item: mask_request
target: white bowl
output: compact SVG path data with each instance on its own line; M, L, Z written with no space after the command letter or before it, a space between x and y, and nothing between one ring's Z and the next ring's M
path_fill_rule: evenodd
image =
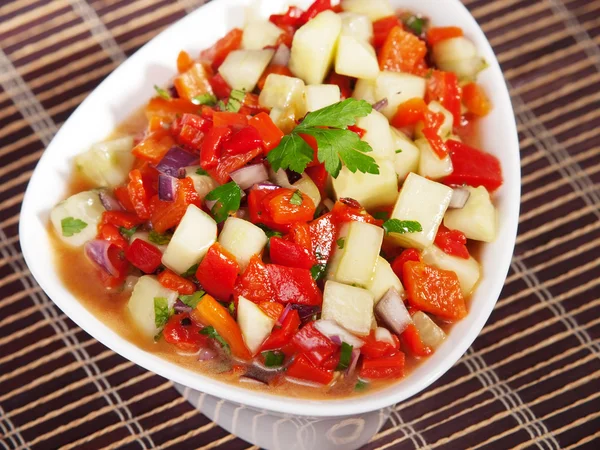
M297 416L330 417L354 415L378 410L406 399L427 387L449 369L472 344L488 318L502 289L513 251L517 227L520 196L520 172L518 140L512 107L501 70L490 46L479 26L459 0L392 0L393 6L415 11L430 17L436 26L460 25L490 65L477 80L484 86L495 108L481 123L482 148L498 157L502 165L505 181L495 195L499 219L499 233L495 242L485 245L480 256L483 269L483 278L471 299L468 316L456 325L443 345L406 378L380 391L354 398L325 400L293 399L262 393L227 384L169 362L139 348L121 337L88 311L62 284L55 267L51 242L46 231L50 208L64 198L74 156L108 135L118 124L143 105L154 93L153 84L164 85L176 72L176 57L182 47L194 55L207 47L233 27L244 25L246 7L254 0L218 0L210 3L177 22L148 43L118 68L92 92L64 124L44 153L34 172L26 192L21 213L20 232L23 255L34 277L49 296L74 322L109 348L139 365L177 383L222 399L279 413L293 414ZM277 0L263 0L258 7L262 16L283 11L288 2ZM312 0L298 0L296 4L306 7Z

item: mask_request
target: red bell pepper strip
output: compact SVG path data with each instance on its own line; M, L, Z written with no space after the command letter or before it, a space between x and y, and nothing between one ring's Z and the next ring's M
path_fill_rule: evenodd
M166 288L171 290L176 291L180 294L185 295L189 295L193 294L196 290L196 286L192 281L188 280L173 272L167 269L158 275L158 281Z
M445 72L434 69L427 80L425 101L428 103L435 100L440 102L440 104L452 114L454 126L457 127L460 125L461 115L461 91L458 82L458 78L456 74L451 72Z
M158 196L153 197L152 202L152 211L151 222L154 230L159 233L164 233L165 231L178 225L185 213L189 205L193 204L199 207L201 206L201 200L194 186L192 179L188 177L177 181L178 185L176 197L173 202L167 202L159 200Z
M309 223L309 227L310 237L312 245L312 249L317 259L320 264L325 264L327 263L334 248L338 230L333 213L328 213Z
M303 14L303 11L299 8L294 6L290 6L285 14L274 14L269 17L269 21L280 27L285 26L292 26L296 28L302 25L300 21Z
M212 87L213 92L218 99L226 99L230 96L232 89L221 75L219 72L210 78L210 83Z
M263 200L264 206L267 211L274 222L282 225L291 224L295 222L306 222L313 218L316 208L311 198L299 191L292 189L282 188L268 194ZM299 203L292 199L299 198Z
M141 173L139 169L134 169L129 174L129 178L130 180L127 186L128 191L131 203L135 210L137 215L140 219L147 220L151 217L150 198L144 186Z
M364 358L358 375L362 378L371 379L379 379L400 378L404 376L405 357L404 353L400 352L394 355L375 359L370 359Z
M296 310L292 310L287 315L280 328L275 328L263 343L261 347L261 351L274 350L279 349L290 343L301 323L298 312Z
M216 181L221 184L224 184L230 180L230 173L244 166L258 156L262 155L263 151L262 148L255 148L242 154L225 156L222 157L216 167L208 170L209 175Z
M265 154L276 147L284 136L284 134L275 124L268 114L264 112L261 112L248 120L249 125L255 128L260 136L265 150Z
M427 42L429 46L433 46L442 41L453 38L463 36L463 31L461 28L453 26L447 27L434 27L430 28L427 32Z
M201 60L209 62L214 70L216 71L231 51L238 49L241 44L243 33L243 29L235 28L230 31L222 38L217 41L213 46L201 52L200 57Z
M325 385L330 383L333 379L334 372L314 365L305 355L298 355L287 369L286 375L290 377L313 382Z
M171 130L175 133L178 133L177 139L180 144L185 145L194 149L199 149L202 141L206 133L211 129L213 124L211 119L194 114L184 114L178 122L177 120L177 127L173 126Z
M367 213L365 209L361 207L359 203L352 199L346 198L342 198L336 202L332 211L333 217L336 223L340 224L345 222L356 221L368 223L380 226L383 224L383 220L376 219L368 213Z
M444 117L442 113L435 113L428 110L425 115L424 120L424 128L421 130L425 138L426 138L432 149L439 159L444 159L448 154L448 149L446 144L439 134L439 130L444 121Z
M309 224L301 222L295 222L291 227L287 238L300 246L311 254L313 254L312 238L311 237Z
M162 252L155 246L141 239L135 239L125 251L125 257L130 263L145 273L153 273L160 266L162 257Z
M319 366L338 350L338 345L334 344L331 340L316 329L313 322L309 322L300 329L294 336L292 340L292 345L294 346L298 353L302 353L317 366Z
M415 325L411 323L408 326L400 336L401 341L404 349L412 355L418 357L424 357L428 356L433 353L433 349L422 342L419 332Z
M467 240L466 236L460 230L450 230L442 224L439 228L434 241L435 245L439 247L443 251L448 254L462 258L467 259L469 258L469 252L466 246Z
M306 168L305 171L306 173L316 185L322 197L326 197L326 192L325 194L327 184L328 174L324 164L320 163Z
M460 142L449 139L446 143L449 150L453 166L453 173L442 180L444 184L453 185L460 185L465 184L474 187L484 186L488 191L492 192L501 186L503 182L502 172L499 160L493 155L486 153Z
M264 301L259 303L259 307L267 316L276 321L280 316L284 308L284 306L279 303L272 301Z
M395 258L391 265L393 271L399 278L403 283L403 268L405 263L409 261L421 262L421 253L416 249L412 248L403 250L401 254Z
M214 111L212 115L213 121L215 127L219 126L234 127L242 127L248 125L248 120L246 115L239 113L224 111Z
M266 266L262 261L259 256L254 255L243 273L238 279L234 288L235 300L242 296L251 301L258 303L269 301L270 302L274 301L274 291L272 287L268 271Z
M373 44L376 49L384 45L385 42L392 29L396 27L403 27L401 20L397 16L394 15L386 17L377 20L373 22Z
M121 205L126 211L131 213L135 213L135 210L130 200L128 190L126 185L122 185L124 186L119 186L114 189L114 195Z
M264 200L274 189L270 189L262 187L253 187L250 191L248 197L248 202L250 221L255 224L262 224L274 230L282 232L287 232L291 226L290 224L276 224L267 209ZM275 190L278 190L282 188L276 188Z
M163 330L162 334L166 342L173 345L186 352L195 352L204 347L208 346L209 337L200 333L201 327L192 321L188 312L181 314L176 314L170 317Z
M309 270L289 267L273 264L267 264L267 268L275 296L275 300L285 304L290 303L313 306L322 304L322 292L318 287Z
M230 254L219 244L215 243L209 248L207 253L200 263L196 273L196 278L206 292L220 300L227 301L233 293L239 270L239 266L234 256Z
M332 9L331 0L315 0L309 7L301 16L299 21L301 25L303 25L323 11Z
M294 242L275 236L270 239L269 253L272 263L284 266L301 268L310 270L317 262L315 257L311 254L309 250Z
M216 167L218 163L223 143L231 136L232 132L230 128L222 126L215 126L207 133L201 145L200 152L200 164L203 169L207 170Z
M262 140L257 130L251 126L246 126L241 128L232 134L227 140L223 142L221 152L222 156L239 155L258 148L262 149Z

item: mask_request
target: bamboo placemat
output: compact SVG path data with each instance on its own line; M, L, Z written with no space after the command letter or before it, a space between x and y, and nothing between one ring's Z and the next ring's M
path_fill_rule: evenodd
M520 135L523 177L522 210L515 254L502 296L480 337L455 367L427 390L398 406L388 423L366 448L373 449L539 448L543 449L600 448L600 257L600 0L463 0L486 33L498 55L511 91ZM150 449L159 448L246 449L249 445L216 426L187 404L167 381L128 362L87 335L53 305L33 280L21 256L18 232L19 211L25 188L36 162L58 128L93 88L129 55L171 23L202 4L203 0L53 0L0 1L0 443L5 449L102 448Z

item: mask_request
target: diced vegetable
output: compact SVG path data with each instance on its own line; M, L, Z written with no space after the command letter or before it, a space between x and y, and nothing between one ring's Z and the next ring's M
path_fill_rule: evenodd
M131 153L133 146L133 139L129 136L95 144L86 152L76 156L75 161L76 166L81 173L98 187L114 187L125 182L127 179L128 173L133 163L134 157Z
M259 227L248 221L234 217L228 217L219 236L219 242L224 248L235 256L239 265L241 273L244 271L253 255L260 254L267 243L268 239L264 231Z
M266 68L274 53L273 49L267 49L263 50L236 50L231 52L219 68L219 73L232 88L251 92L255 87L263 72Z
M462 36L444 40L437 43L432 48L432 57L438 67L442 70L456 73L460 79L469 80L474 80L477 74L487 66L485 60L479 56L475 45L468 39Z
M427 45L410 31L405 31L403 27L398 26L391 29L382 46L378 54L379 63L381 70L410 73L421 75L425 73L427 69L425 58L427 51Z
M454 121L452 113L445 108L438 102L434 100L428 104L428 109L436 113L441 113L444 118L443 122L438 130L438 134L441 138L446 139L452 134ZM424 124L421 122L415 128L415 135L420 138L424 137L422 131Z
M365 336L369 334L373 316L373 304L374 302L372 294L367 290L329 280L325 284L323 299L322 319L331 320L336 322L343 327L353 333L360 336Z
M125 257L131 264L145 273L154 273L161 263L162 252L155 246L141 239L138 239L133 241L125 251Z
M287 377L303 380L325 385L330 383L333 379L333 370L325 369L314 365L305 355L300 354L288 368L286 372Z
M177 292L163 287L154 276L145 275L140 277L135 285L127 306L131 319L140 331L148 338L152 338L157 335L161 328L160 323L160 317L157 317L157 313L163 314L158 305L155 308L155 303L161 304L155 299L163 299L167 309L166 316L168 320L168 312L173 306L178 296ZM163 325L167 322L165 319Z
M435 349L441 345L447 336L442 329L426 314L420 311L418 311L412 316L413 322L419 333L421 339L424 345L431 347Z
M353 92L352 97L358 100L364 100L372 104L376 102L375 88L375 84L374 80L368 80L358 79Z
M275 321L269 317L254 303L240 295L238 300L237 313L237 318L244 341L253 356L258 352L263 342L269 335L275 323Z
M342 0L341 5L343 10L359 14L364 14L372 21L395 14L389 0Z
M375 85L375 96L376 100L380 100L384 98L388 98L388 104L382 111L385 116L390 120L394 115L399 105L412 98L425 98L426 79L412 74L387 71L381 71L377 78Z
M491 242L496 238L497 228L496 209L491 201L490 196L486 189L482 186L475 188L466 186L470 193L469 198L462 209L455 209L447 211L444 220L444 224L449 228L462 231L468 239L472 239L487 242Z
M449 205L449 209L459 209L463 208L467 201L470 196L470 191L464 187L454 187L452 197Z
M452 195L452 190L446 186L422 177L414 173L410 173L403 185L391 216L393 219L418 221L422 228L421 232L398 234L394 233L390 234L391 238L404 247L414 247L420 249L430 246L433 242L439 226L443 218Z
M340 102L340 89L337 85L327 84L323 84L321 85L307 85L305 89L305 108L306 112L315 111L324 107Z
M301 268L309 270L313 268L318 262L310 250L295 242L274 236L269 240L269 255L273 263L284 266Z
M415 142L419 149L420 155L418 173L421 176L433 180L438 180L451 174L453 170L452 162L449 154L442 159L440 159L436 153L434 153L428 140L424 138L418 138Z
M243 49L250 50L260 50L268 46L274 46L283 32L283 30L271 22L266 20L257 20L249 23L244 27L241 45Z
M97 191L85 191L76 194L57 204L52 210L50 214L50 218L57 236L65 243L71 246L78 247L84 245L86 241L93 239L96 235L98 225L105 209L101 202Z
M412 321L411 317L403 301L403 293L402 295L394 288L390 288L376 305L375 310L376 317L397 334L401 334Z
M483 88L479 85L475 83L470 83L462 87L462 101L469 112L477 116L482 117L488 114L491 110L492 106Z
M333 62L335 50L342 25L342 19L332 11L324 11L296 31L291 48L291 55L289 67L296 76L302 79L308 84L322 84Z
M387 261L383 257L379 256L377 260L373 277L366 287L373 295L375 304L377 304L390 288L392 288L402 295L404 291L404 289L399 279L396 275Z
M304 82L301 79L272 73L268 76L263 89L259 97L259 104L264 107L269 108L277 108L281 110L289 109L294 113L300 113L303 109Z
M356 125L366 131L362 139L372 147L373 151L370 156L391 159L395 156L395 146L388 121L384 115L374 109L370 114L357 120Z
M218 243L214 243L208 250L199 265L195 273L196 278L206 292L222 301L228 301L233 293L239 271L239 266L234 256L231 254Z
M452 161L453 167L453 173L442 181L450 185L460 185L465 184L473 187L484 186L488 191L492 192L501 186L503 181L501 168L499 160L493 155L481 151L453 139L449 139L446 143L448 147Z
M182 274L193 265L199 262L201 258L205 255L211 245L216 241L217 235L217 226L212 217L194 205L189 205L184 215L176 229L167 247L162 259L162 263L177 273Z
M315 328L333 341L337 341L344 342L357 349L363 346L364 342L342 327L332 320L321 319L314 322Z
M400 352L396 354L375 359L363 359L362 365L359 374L359 378L374 379L385 379L402 377L404 375L405 357L404 353Z
M392 135L394 139L394 143L396 148L394 160L394 168L400 182L403 183L410 172L417 172L419 164L420 152L417 146L403 133L395 128L391 127Z
M208 175L203 173L203 169L199 166L190 166L185 168L186 177L188 177L192 179L195 189L201 199L203 199L210 191L214 190L217 186L216 182Z
M378 341L387 343L394 346L396 345L396 343L393 338L392 335L389 330L383 327L377 327L375 330L375 339Z
M317 306L322 304L322 294L311 274L310 270L283 266L268 263L267 268L269 276L274 293L274 299L284 304L291 303L301 305Z
M191 102L196 97L206 94L214 94L209 79L208 69L201 63L194 63L187 71L181 74L174 79L174 86L180 98L185 99Z
M352 77L364 79L375 79L379 73L379 66L375 51L369 42L358 37L351 35L342 34L339 39L335 62L335 71L340 74Z
M369 42L373 36L373 27L371 21L367 15L350 12L343 12L338 14L342 20L342 29L341 34L353 36L364 41Z

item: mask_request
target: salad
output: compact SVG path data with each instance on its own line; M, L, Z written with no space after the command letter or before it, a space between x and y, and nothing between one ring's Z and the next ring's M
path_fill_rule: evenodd
M476 122L492 108L476 77L487 65L460 27L437 27L416 13L393 10L387 0L344 0L337 6L329 0L317 0L305 11L296 7L234 29L197 56L181 51L177 57L177 73L165 87L157 87L140 116L107 140L94 145L75 159L73 194L52 209L50 219L64 279L81 297L113 327L143 347L224 380L295 395L348 395L397 381L441 346L453 324L468 315L470 296L482 273L473 254L477 242L493 242L497 231L493 193L503 184L499 159L475 147Z

